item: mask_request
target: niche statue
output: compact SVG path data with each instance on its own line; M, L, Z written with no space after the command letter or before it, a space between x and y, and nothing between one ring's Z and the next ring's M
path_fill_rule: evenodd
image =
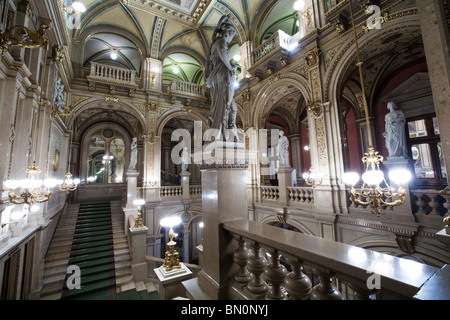
M223 16L220 20L214 32L212 39L212 43L207 58L205 72L205 78L206 86L210 89L212 101L211 104L211 112L207 119L210 132L215 132L210 134L209 141L213 137L217 140L224 139L228 141L232 139L238 140L236 122L237 106L234 100L235 87L234 86L236 66L231 62L229 53L228 46L236 33L236 29L232 24L228 16Z
M385 132L382 134L385 139L385 143L389 154L388 158L408 158L406 144L406 138L405 129L406 119L404 113L398 109L397 105L393 102L389 102L387 107L390 111L385 117Z
M137 157L138 152L137 147L137 137L133 137L132 139L131 148L131 153L129 166L128 170L131 171L136 171Z

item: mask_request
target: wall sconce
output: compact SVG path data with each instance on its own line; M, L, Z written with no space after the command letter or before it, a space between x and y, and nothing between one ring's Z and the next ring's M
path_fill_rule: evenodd
M158 184L158 180L155 176L151 176L147 182L147 186L148 185L152 187L156 187Z
M166 251L165 256L163 267L166 271L170 271L176 269L181 269L181 265L179 261L179 256L178 252L173 247L177 244L173 239L177 236L174 232L173 227L180 224L182 222L180 217L172 217L168 217L161 220L160 225L164 227L170 227L169 234L170 241L166 244L170 247L169 251Z
M306 184L311 186L314 187L318 186L322 184L322 176L319 174L317 174L314 172L315 170L312 166L309 171L310 172L304 172L302 176L306 183Z

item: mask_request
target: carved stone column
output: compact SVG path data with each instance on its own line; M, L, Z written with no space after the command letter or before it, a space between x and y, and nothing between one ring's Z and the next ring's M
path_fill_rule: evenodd
M420 24L430 80L436 114L440 125L440 133L441 137L450 137L450 126L444 124L450 123L450 114L448 106L448 101L450 101L450 58L448 50L450 43L450 36L443 1L441 0L416 0L416 4L418 11ZM447 172L450 172L450 146L447 141L443 141L442 146Z

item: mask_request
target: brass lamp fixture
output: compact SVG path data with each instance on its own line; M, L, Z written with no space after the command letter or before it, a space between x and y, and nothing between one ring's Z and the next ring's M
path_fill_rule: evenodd
M314 187L322 184L322 176L316 173L315 174L315 170L312 166L309 171L310 172L304 172L302 176L306 184Z
M142 228L144 227L142 217L141 206L145 204L145 200L141 199L137 199L139 200L134 200L133 203L134 205L138 206L138 210L137 217L135 221L134 228Z
M31 166L26 169L27 178L19 180L7 180L4 184L5 188L9 190L8 193L9 202L20 205L27 204L31 207L35 203L42 203L47 201L51 198L52 192L52 188L58 184L58 180L52 179L41 180L36 177L42 171L36 163L40 118L40 108L43 104L43 93L41 88L40 100L38 104L38 109L37 122L35 133L34 160ZM8 26L5 32L0 35L0 46L2 50L6 50L17 45L24 48L44 48L44 68L42 74L42 79L45 79L46 64L48 47L48 39L46 32L50 26L46 24L42 24L38 31L33 31L21 26L12 27ZM23 37L19 38L15 35L20 35ZM8 21L9 25L11 20Z
M77 179L73 179L73 176L70 171L71 151L71 142L72 140L70 138L69 146L68 167L68 171L65 176L65 178L62 183L62 184L59 185L59 191L72 192L76 190L77 190L78 186L80 183L80 179L76 178Z
M163 267L166 271L171 271L175 269L181 269L181 265L179 260L179 256L178 252L174 248L177 243L173 240L176 236L173 227L181 223L181 217L168 217L161 220L160 225L166 227L170 227L169 234L170 241L166 244L170 247L169 251L166 251L165 256Z
M349 1L357 59L357 64L359 71L366 122L367 133L369 144L368 151L362 159L365 166L365 171L362 176L363 184L359 192L356 191L355 186L361 178L358 173L345 173L343 177L344 183L350 186L351 201L358 205L369 206L372 208L372 212L379 217L385 213L385 208L399 206L405 202L406 196L406 191L405 186L410 180L412 176L409 171L404 169L394 170L389 173L389 178L399 186L397 192L386 182L383 171L380 170L380 165L384 158L373 148L372 135L369 118L368 107L365 91L363 72L362 68L363 62L361 61L355 24L352 1Z

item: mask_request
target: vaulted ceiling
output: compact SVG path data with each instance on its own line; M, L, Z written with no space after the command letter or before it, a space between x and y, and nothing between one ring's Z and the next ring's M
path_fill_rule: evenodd
M234 52L239 53L239 46L251 39L256 47L276 31L280 29L291 35L297 32L296 13L293 7L294 0L131 0L79 0L87 9L80 17L79 28L70 30L72 41L77 44L77 50L81 51L77 56L80 60L75 62L85 67L91 62L107 63L135 70L140 74L143 58L153 58L163 61L164 70L164 83L174 78L201 84L203 80L203 67L214 30L220 18L224 15L229 15L238 32L233 48ZM111 51L117 52L117 59L111 60ZM71 6L72 0L67 0L67 6Z

